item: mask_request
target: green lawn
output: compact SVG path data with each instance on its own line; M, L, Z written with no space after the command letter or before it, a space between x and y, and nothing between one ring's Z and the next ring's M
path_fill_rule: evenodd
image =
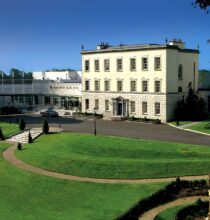
M165 210L158 215L156 216L154 220L175 220L176 218L177 213L182 209L190 205L191 204L186 204L184 205L176 206Z
M13 123L11 124L4 122L0 122L0 126L2 129L2 131L5 137L9 137L7 136L17 133L19 131L19 127L18 124Z
M197 124L187 127L189 129L205 133L210 134L210 121L203 121L205 122L201 122Z
M210 167L210 147L171 143L166 142L124 138L98 135L98 136L86 134L59 133L40 137L32 144L26 145L26 150L20 151L16 151L16 154L19 158L27 163L50 170L73 175L101 178L145 178L172 177L187 175L200 175L209 173Z
M11 165L2 158L2 153L3 149L7 148L8 144L0 141L0 219L5 220L72 220L70 219L79 220L83 219L90 220L106 220L114 219L120 216L141 199L150 195L165 185L163 184L158 184L128 185L124 184L120 185L96 184L92 183L72 182L43 176L24 171Z
M192 123L192 121L179 121L179 126L187 124ZM177 126L177 122L175 121L171 122L169 123L176 126Z

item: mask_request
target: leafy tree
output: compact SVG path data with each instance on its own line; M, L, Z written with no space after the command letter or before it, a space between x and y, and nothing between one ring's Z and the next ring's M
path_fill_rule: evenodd
M194 0L192 4L196 7L198 6L199 7L202 9L207 10L207 14L208 12L207 8L210 6L210 0Z
M1 126L0 129L0 138L1 140L5 140L5 138L2 131Z
M19 128L20 130L24 130L26 125L24 119L21 118L19 122Z
M30 131L29 130L28 137L28 143L32 143L33 141Z
M49 126L47 120L44 120L42 130L44 134L48 134L49 132Z
M189 88L188 96L187 96L185 100L184 95L182 99L182 100L177 102L177 107L175 111L175 118L177 121L182 120L198 120L203 119L205 115L204 113L205 103L203 99L193 92L192 88Z

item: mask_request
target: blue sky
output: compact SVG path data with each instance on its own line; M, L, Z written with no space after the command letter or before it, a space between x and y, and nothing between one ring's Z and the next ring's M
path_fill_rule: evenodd
M104 1L96 0L0 0L0 69L8 73L10 68L15 67L27 71L39 71L54 68L71 68L81 70L81 45L84 44L85 49L93 49L98 44L103 41L108 42L113 45L121 43L127 44L150 43L164 43L166 36L168 39L179 38L185 40L187 48L195 48L200 44L200 68L210 69L210 44L207 43L207 39L210 39L210 15L199 9L194 9L191 4L191 0L178 0L174 1L164 0L152 0L148 1L138 0L108 0Z

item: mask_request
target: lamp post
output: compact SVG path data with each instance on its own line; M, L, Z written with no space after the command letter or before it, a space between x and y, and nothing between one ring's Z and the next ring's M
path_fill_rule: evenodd
M94 113L94 135L96 136L97 135L96 126L96 110L98 109L95 108L93 109Z

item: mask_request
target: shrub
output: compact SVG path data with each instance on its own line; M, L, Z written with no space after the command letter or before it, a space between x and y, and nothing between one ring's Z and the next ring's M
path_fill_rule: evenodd
M24 119L21 118L19 122L19 128L20 130L24 130L26 125Z
M22 149L22 147L21 143L18 143L17 145L17 149L20 150Z
M47 120L44 120L42 130L44 134L48 134L49 132L49 126Z
M30 131L29 130L28 137L28 143L32 143L33 141Z
M3 134L1 127L0 130L0 138L1 140L5 140L5 138Z

